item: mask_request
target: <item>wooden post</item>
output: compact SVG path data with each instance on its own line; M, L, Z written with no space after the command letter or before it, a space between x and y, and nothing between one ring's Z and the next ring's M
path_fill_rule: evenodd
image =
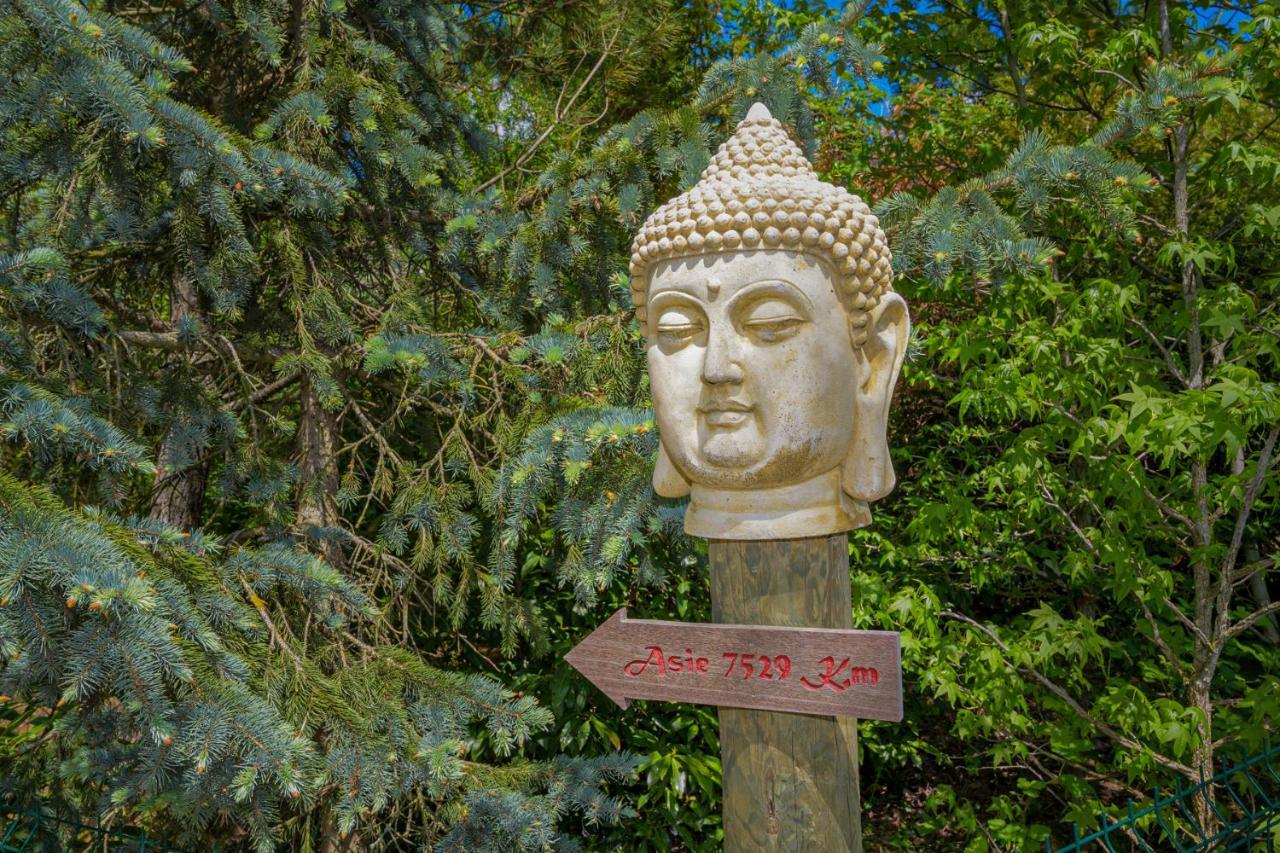
M861 842L856 719L720 708L723 778L725 853L756 851L811 851L815 853L861 853ZM850 576L847 533L789 540L749 541L712 540L709 545L713 621L717 622L845 629L852 628Z

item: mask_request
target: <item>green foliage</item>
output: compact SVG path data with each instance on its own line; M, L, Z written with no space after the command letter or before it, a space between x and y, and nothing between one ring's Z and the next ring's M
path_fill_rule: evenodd
M1093 205L1114 228L1125 228L1129 211L1122 203L1121 187L1150 185L1137 163L1115 160L1105 149L1096 145L1073 146L1051 145L1042 131L1030 131L999 169L922 199L905 190L879 201L877 211L896 238L895 264L900 274L926 276L936 282L963 268L986 281L998 283L1009 277L1025 277L1052 262L1058 250L1048 239L1027 233L1036 229L1032 223L1046 212L1051 200L1069 193Z
M496 798L523 815L523 824L509 828L508 841L537 847L553 836L554 818L571 808L590 821L616 820L621 806L596 790L600 779L617 778L629 769L626 760L558 761L499 777L460 758L471 719L479 720L493 749L506 754L552 720L531 698L514 696L490 678L439 671L405 650L365 647L361 656L330 672L321 654L304 661L268 615L262 595L296 594L315 616L317 629L343 633L353 613L366 608L362 594L323 560L278 543L236 550L217 561L218 544L152 522L119 520L95 511L72 514L46 491L6 476L0 482L0 559L7 570L1 590L5 700L21 702L21 716L53 719L61 767L27 764L40 740L28 738L5 759L10 785L54 771L66 781L101 788L102 806L165 807L190 843L218 832L212 824L220 814L237 814L256 847L268 848L277 837L282 803L319 798L336 784L345 788L336 806L338 828L351 832L363 810L375 810L417 788L461 808ZM445 839L476 832L463 821Z
M891 848L1026 848L1170 779L1195 779L1221 745L1273 733L1280 693L1276 616L1277 230L1280 226L1275 27L1265 3L1216 21L1212 9L1154 4L1109 12L1035 4L852 4L831 18L825 4L540 2L492 7L404 2L179 4L0 0L0 538L0 778L4 793L208 843L480 849L714 849L719 836L718 738L712 709L639 703L622 713L559 661L564 653L619 605L642 617L708 620L705 554L681 532L682 505L655 498L648 483L657 440L624 268L634 230L652 208L696 180L714 146L757 99L787 123L822 172L879 206L917 329L890 433L900 485L851 545L857 624L902 631L908 720L861 726L867 838Z
M920 94L881 119L832 105L822 114L836 138L872 136L871 155L846 146L849 174L890 190L880 206L918 328L897 415L899 492L877 508L876 525L854 537L855 610L864 625L903 629L904 670L918 674L906 729L875 726L865 742L873 772L944 774L952 789L921 807L939 815L896 840L907 846L944 842L974 849L1037 847L1069 820L1087 826L1158 784L1193 783L1212 773L1215 751L1229 744L1256 745L1274 726L1276 510L1275 261L1274 248L1248 226L1277 193L1273 21L1266 5L1223 25L1207 9L1171 8L1162 35L1162 4L1103 21L1084 9L1055 12L1025 4L989 9L972 4L945 11L899 10L873 19L902 90ZM1197 820L1212 822L1206 796L1191 804ZM945 78L939 89L917 88L918 74ZM952 170L946 187L929 172ZM960 793L981 784L980 798Z
M714 99L694 94L712 60L706 8L651 4L492 12L433 4L233 4L208 10L27 0L0 5L0 67L13 83L0 98L0 181L9 228L3 260L3 470L22 474L8 486L4 679L16 719L59 721L5 764L9 788L87 816L111 810L191 838L314 846L357 832L362 844L423 843L459 848L572 846L556 823L598 827L628 812L605 788L633 766L616 735L598 757L509 758L551 725L546 706L468 670L564 646L549 602L563 583L580 614L621 587L669 589L677 509L655 505L645 471L655 446L620 267L639 217L702 170L711 138L746 108L758 84L806 121L801 85L830 76L830 60L870 48L835 44L826 25L784 58L714 65ZM673 780L688 766L709 797L715 764L672 754L654 738L645 770ZM559 533L549 598L539 551L547 529Z
M1170 48L1161 47L1159 10L1103 24L1084 11L1047 17L1039 7L1009 8L1007 37L997 13L974 8L869 12L862 20L867 40L882 39L892 81L902 94L883 115L884 86L856 81L856 68L840 68L846 84L810 94L816 161L880 203L917 329L892 431L900 491L876 507L876 524L853 538L855 614L861 626L902 630L909 722L862 726L867 830L876 843L899 848L1028 849L1148 794L1153 786L1195 782L1226 744L1253 745L1274 729L1277 653L1275 562L1276 289L1273 218L1276 156L1273 27L1266 7L1230 26L1212 23L1210 12L1170 9ZM761 43L777 51L794 42L817 13L772 11ZM629 455L583 493L595 498L633 470ZM594 461L543 490L548 504L601 462ZM547 464L556 452L544 432L524 451ZM560 436L578 454L582 423ZM683 838L680 823L663 814L670 841ZM638 719L629 742L643 742L649 724ZM1192 214L1180 224L1182 185ZM1207 800L1194 800L1196 819L1205 820ZM715 753L688 743L694 758Z
M506 115L509 132L489 132L459 106L468 100L449 55L469 49L477 78L528 46L503 20L462 18L454 7L234 5L203 13L32 1L0 5L0 66L12 84L0 98L0 172L10 229L0 265L4 358L0 381L4 468L49 485L4 479L2 678L15 726L49 726L4 756L6 790L87 815L124 812L193 843L334 844L350 832L386 844L395 833L446 849L571 846L556 823L613 824L627 810L602 787L629 774L630 757L510 759L552 720L544 705L473 671L473 660L432 661L480 600L486 626L500 627L510 649L539 630L523 599L483 570L495 493L495 462L535 414L522 392L535 372L502 358L523 333L526 270L507 261L524 253L550 303L579 307L592 299L589 286L560 295L556 278L613 269L610 255L589 256L587 235L617 215L605 209L595 223L571 218L599 198L584 182L541 188L534 209L515 193L477 192L475 174L530 140L512 121L547 95L537 74L520 78L529 96ZM637 55L682 33L666 25L597 57L619 83L634 75ZM581 122L609 96L593 88L575 113L557 103L556 121ZM609 12L595 23L614 43L628 17ZM478 371L472 354L487 354L494 372Z

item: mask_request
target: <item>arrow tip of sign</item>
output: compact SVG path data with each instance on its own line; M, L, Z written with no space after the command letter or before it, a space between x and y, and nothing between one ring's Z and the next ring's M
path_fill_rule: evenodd
M605 693L607 697L625 711L629 706L629 701L620 690L615 693L598 682L593 676L594 667L586 650L605 639L621 628L627 617L626 607L620 608L564 656L564 660Z

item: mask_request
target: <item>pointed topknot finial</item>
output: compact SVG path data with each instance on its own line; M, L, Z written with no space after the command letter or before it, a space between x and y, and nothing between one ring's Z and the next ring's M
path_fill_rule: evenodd
M857 317L854 324L860 331L851 340L860 347L867 339L867 314L892 287L891 255L878 220L862 200L845 189L820 180L801 149L763 103L756 102L714 155L693 187L659 207L644 222L632 245L631 284L637 319L646 324L649 274L660 261L713 254L777 250L805 252L827 258L837 278L839 291Z

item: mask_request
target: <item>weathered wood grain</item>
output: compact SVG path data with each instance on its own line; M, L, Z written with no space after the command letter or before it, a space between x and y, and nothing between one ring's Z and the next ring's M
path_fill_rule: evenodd
M724 785L725 853L752 851L830 853L862 850L855 719L723 708L719 711ZM713 619L720 623L782 625L797 627L852 628L851 595L846 533L827 537L768 541L713 541L709 544Z
M695 623L629 619L623 607L566 655L566 660L624 709L629 698L683 701L731 707L899 721L902 715L899 637L895 632Z

